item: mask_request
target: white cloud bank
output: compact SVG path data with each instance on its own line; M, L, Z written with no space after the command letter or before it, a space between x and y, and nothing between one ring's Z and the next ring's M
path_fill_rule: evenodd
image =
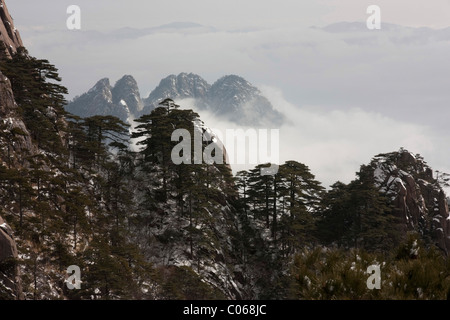
M338 180L348 182L355 177L355 172L359 170L359 166L369 162L372 157L379 153L395 151L402 147L415 152L430 152L433 148L433 141L432 134L427 127L394 120L378 113L365 111L361 109L325 111L317 111L313 106L300 108L296 107L285 100L280 90L268 87L262 87L263 94L281 111L288 115L292 123L283 126L280 131L281 143L280 152L284 160L293 159L307 164L320 181L327 187Z
M347 183L354 179L360 165L369 163L372 157L380 153L396 151L402 147L414 153L427 154L434 154L438 146L439 140L428 127L394 120L378 113L365 111L360 109L345 110L323 111L312 106L300 108L286 101L280 89L267 86L260 86L262 92L279 111L286 115L290 122L280 127L280 165L288 160L296 160L309 166L312 172L326 188L338 180ZM218 118L208 112L196 110L208 127L217 129L221 132L226 132L227 129L238 129L236 125ZM185 108L195 108L195 102L189 99L178 102ZM232 165L233 171L254 168L253 164L245 165Z

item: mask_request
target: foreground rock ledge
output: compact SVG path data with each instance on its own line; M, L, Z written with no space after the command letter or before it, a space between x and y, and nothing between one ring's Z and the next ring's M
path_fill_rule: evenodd
M12 230L0 216L0 299L22 299L22 290L17 263L18 253Z

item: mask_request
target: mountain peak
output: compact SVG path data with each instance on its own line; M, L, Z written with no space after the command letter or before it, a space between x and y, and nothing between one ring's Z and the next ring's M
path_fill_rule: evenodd
M150 94L146 101L147 105L151 105L155 106L161 99L169 98L174 99L183 99L188 98L201 99L205 97L208 90L209 90L210 86L203 78L196 74L183 72L177 75L170 75L160 81L160 83Z
M233 100L247 100L251 99L255 96L260 94L259 89L250 84L248 81L241 77L236 75L226 75L221 78L214 83L211 88L210 93L211 96L216 96L218 92L223 91L227 91L227 97Z
M251 86L251 84L246 80L242 77L237 75L231 74L230 75L226 75L217 80L215 84L220 83L237 83L242 85Z
M146 101L146 107L143 111L147 112L156 107L160 100L170 97L175 100L180 99L191 98L195 100L195 105L200 109L204 109L224 118L242 125L248 125L252 126L267 125L278 126L283 120L282 115L276 111L268 100L262 96L260 90L242 77L234 74L224 76L219 79L211 86L202 78L196 74L183 72L177 75L171 75L163 79L155 90L153 90Z
M218 80L213 84L208 92L208 103L212 111L217 114L227 116L230 120L243 125L262 125L279 126L283 121L283 116L277 111L273 107L269 100L262 95L259 89L243 78L236 75L226 75Z
M135 93L135 94L139 91L137 82L133 76L129 75L124 75L123 77L118 80L115 84L113 90L112 88L113 93L119 91L126 91L126 93Z
M122 83L124 82L129 83L133 83L137 85L137 81L135 79L132 75L124 75L123 77L116 82L116 86L118 83Z
M114 103L113 94L114 89L110 84L109 78L103 78L96 83L88 92L76 98L66 106L66 110L71 113L84 118L99 115L112 115L117 117L124 121L129 117L129 110L126 105L119 103Z
M141 99L139 90L137 82L133 76L129 75L125 75L117 81L112 91L112 95L113 103L116 104L125 105L129 108L129 112L134 115L138 114L143 108L143 103Z

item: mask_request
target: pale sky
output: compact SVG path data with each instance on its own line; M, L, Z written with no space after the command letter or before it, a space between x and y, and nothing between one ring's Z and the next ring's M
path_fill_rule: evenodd
M66 8L72 4L79 5L82 9L85 29L113 29L123 27L133 27L138 28L155 26L175 21L192 21L202 24L213 25L219 28L276 27L284 26L315 25L321 26L341 21L366 21L366 8L370 5L375 4L381 7L384 21L406 26L419 27L426 26L434 28L443 28L449 26L450 0L433 0L429 1L411 0L318 0L312 1L300 0L154 0L150 1L138 0L97 0L93 1L83 0L42 0L38 1L28 0L8 0L7 4L9 9L19 26L38 26L50 28L65 28Z
M287 113L289 118L297 120L295 125L281 128L283 160L294 159L309 165L326 186L338 179L349 181L362 163L368 163L372 156L404 147L415 153L421 153L435 169L450 172L449 124L450 114L450 0L379 0L375 1L357 0L238 0L129 0L125 1L111 0L5 0L8 8L27 48L33 56L48 59L58 67L72 98L87 91L101 78L108 77L113 83L125 74L132 74L138 82L142 96L146 98L164 76L192 71L212 83L225 74L238 74L260 88L277 108ZM365 26L367 7L373 3L381 8L381 30L368 30ZM66 28L67 7L73 3L81 7L81 28L78 32ZM199 24L196 28L149 29L175 22L187 22ZM356 29L350 25L331 25L340 22L360 22ZM212 124L221 123L220 119L208 119Z

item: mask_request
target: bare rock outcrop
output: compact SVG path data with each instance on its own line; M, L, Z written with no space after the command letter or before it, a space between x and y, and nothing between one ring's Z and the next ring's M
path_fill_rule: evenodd
M25 166L25 159L27 155L36 153L37 151L36 145L33 143L28 130L18 113L18 107L16 103L11 85L8 78L0 72L0 163L6 167Z
M373 159L371 164L374 170L375 183L390 197L395 208L395 212L401 221L402 228L404 232L411 231L416 231L421 234L424 239L433 243L447 254L450 253L450 219L447 198L438 177L434 177L433 171L426 163L420 155L415 155L403 149L399 151L386 154L380 154Z
M35 152L36 148L32 142L28 131L23 121L18 113L18 107L15 100L11 84L8 78L0 71L0 160L0 164L8 166L24 165L24 160L22 156ZM0 53L0 58L10 58L13 53L17 52L18 48L23 46L19 33L14 26L13 20L9 13L4 0L0 0L0 42L5 46L5 51Z
M22 290L18 267L16 261L18 257L18 253L12 230L0 216L0 299L22 299Z
M10 56L18 50L16 49L23 46L23 44L20 35L18 31L14 26L13 20L9 13L6 5L4 0L0 0L0 42L4 43L6 48L5 52L0 54L5 54L8 56Z

